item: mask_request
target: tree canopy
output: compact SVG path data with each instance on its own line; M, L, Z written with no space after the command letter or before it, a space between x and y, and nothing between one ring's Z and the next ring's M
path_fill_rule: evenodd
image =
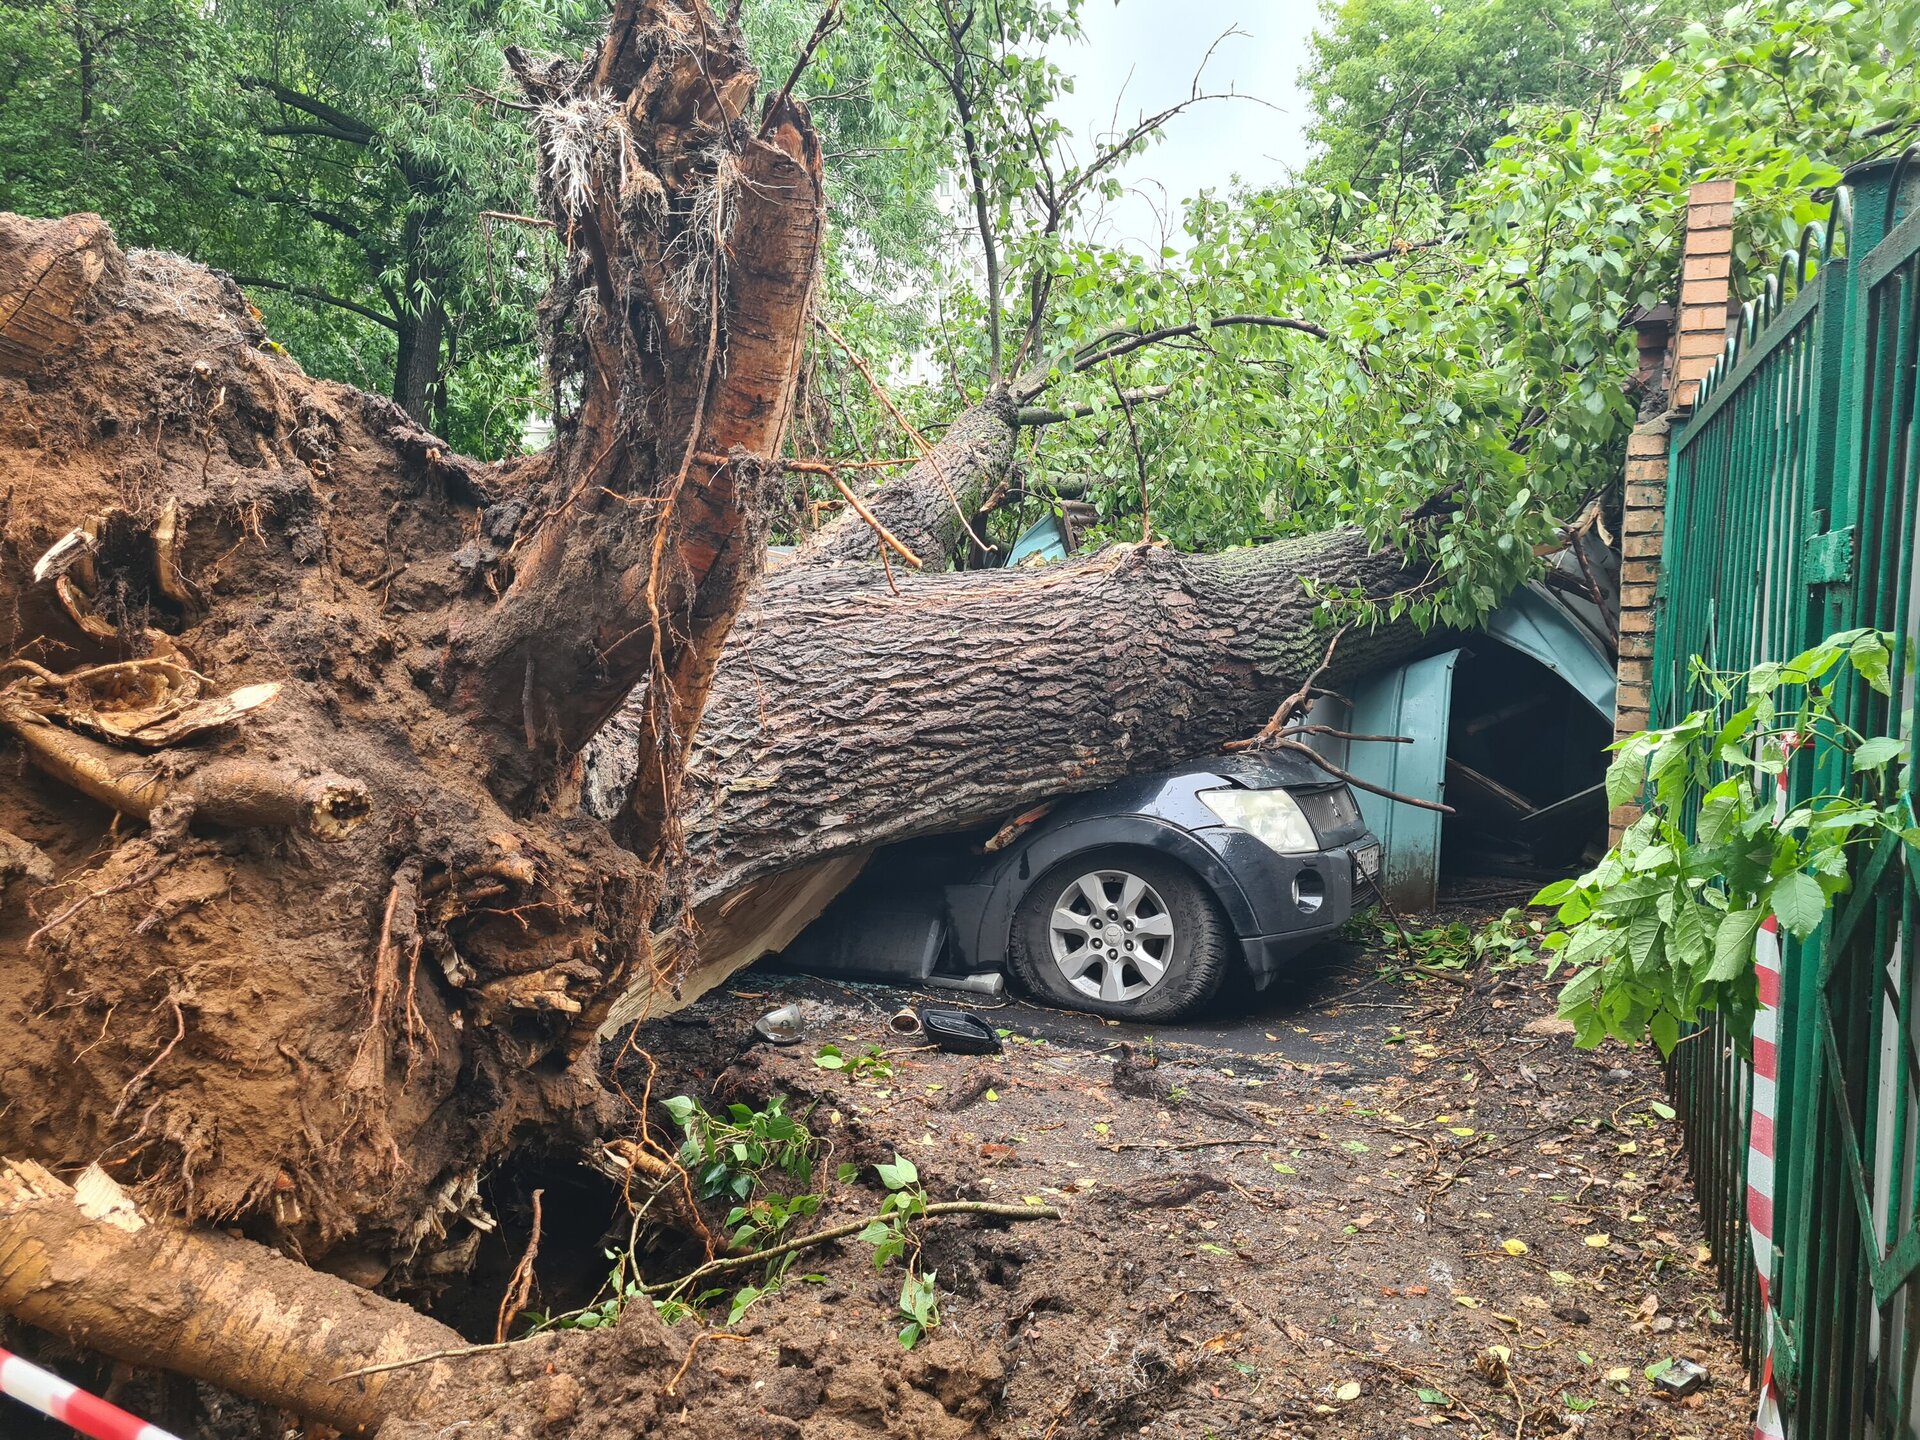
M1326 7L1306 76L1317 156L1304 174L1193 200L1179 242L1156 254L1094 242L1087 219L1161 130L1204 93L1087 148L1057 118L1072 66L1080 0L844 0L792 81L822 125L833 235L792 448L818 460L910 457L921 436L1001 386L1029 394L1016 474L980 522L998 545L1063 495L1092 503L1101 535L1208 549L1350 522L1434 565L1430 585L1402 602L1422 617L1471 623L1533 569L1535 551L1611 484L1632 413L1630 315L1670 290L1686 188L1700 178L1736 178L1741 258L1770 257L1792 244L1843 166L1914 138L1920 4L1762 0L1700 20L1675 3L1341 0ZM279 337L313 370L381 388L463 448L501 454L549 404L533 361L533 303L557 251L549 231L525 222L533 161L528 109L506 77L504 48L574 54L597 17L585 0L474 0L386 10L268 0L12 0L0 5L0 204L38 213L98 208L133 242L176 247L244 277ZM769 0L746 16L770 89L793 71L823 10L808 0ZM783 527L798 534L839 491L818 476L794 490Z
M1624 75L1655 60L1691 13L1707 7L1666 0L1617 5L1613 0L1485 0L1472 4L1435 4L1433 0L1325 0L1304 79L1313 106L1310 138L1318 151L1308 174L1317 183L1345 186L1391 203L1399 187L1424 185L1443 194L1479 167L1494 141L1509 133L1508 116L1520 106L1549 105L1593 115L1612 100Z

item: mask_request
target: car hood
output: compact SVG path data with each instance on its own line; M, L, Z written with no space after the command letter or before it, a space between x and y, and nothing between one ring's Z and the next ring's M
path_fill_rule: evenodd
M1227 787L1251 789L1291 788L1321 790L1341 783L1309 762L1288 753L1217 755L1178 767L1124 778L1107 787L1062 798L1036 833L1097 815L1140 814L1197 829L1220 825L1219 818L1196 799L1200 792Z
M1305 787L1317 788L1334 782L1334 778L1310 761L1286 752L1248 753L1212 757L1205 762L1181 768L1171 774L1209 774L1239 788L1262 789Z

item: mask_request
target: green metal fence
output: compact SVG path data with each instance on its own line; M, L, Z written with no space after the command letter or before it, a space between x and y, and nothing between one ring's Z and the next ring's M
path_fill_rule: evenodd
M1872 625L1901 635L1893 700L1853 681L1836 696L1836 715L1863 734L1899 734L1907 740L1907 804L1919 769L1907 653L1917 629L1914 527L1920 508L1920 150L1850 172L1825 226L1812 226L1747 309L1672 448L1653 680L1653 724L1671 723L1697 704L1687 685L1689 656L1729 669L1787 658L1832 631ZM1852 887L1809 941L1784 943L1777 1049L1747 1064L1719 1025L1711 1023L1676 1049L1670 1076L1687 1128L1694 1177L1736 1323L1755 1369L1770 1362L1796 1440L1920 1434L1920 1227L1920 1022L1913 1000L1920 973L1920 883L1910 850L1895 839L1858 860ZM1847 779L1841 750L1817 737L1790 769L1792 798L1831 792ZM1752 1219L1772 1240L1761 1293L1748 1232ZM1756 1096L1773 1123L1752 1128Z

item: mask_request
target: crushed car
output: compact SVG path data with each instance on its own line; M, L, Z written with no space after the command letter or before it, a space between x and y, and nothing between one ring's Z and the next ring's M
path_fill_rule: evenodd
M784 966L818 974L991 990L1002 971L1040 1001L1131 1021L1172 1020L1204 1006L1237 969L1263 989L1296 957L1328 938L1370 901L1382 854L1348 786L1292 754L1222 756L1059 800L996 851L987 849L1000 835L973 833L907 842L877 854L863 873L779 958Z

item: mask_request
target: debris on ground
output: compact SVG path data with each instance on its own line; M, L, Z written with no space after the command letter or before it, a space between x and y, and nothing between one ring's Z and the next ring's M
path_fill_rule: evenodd
M1295 993L1232 998L1217 1017L1152 1033L1018 1003L973 1012L997 1026L1002 1057L952 1056L889 1031L899 991L756 973L612 1049L629 1090L652 1066L701 1086L705 1103L782 1094L840 1163L910 1159L928 1196L1058 1206L1061 1220L1009 1227L971 1220L927 1226L917 1266L937 1279L939 1324L909 1353L897 1342L901 1275L855 1241L816 1250L727 1325L731 1291L665 1333L705 1338L684 1388L690 1436L723 1412L737 1435L977 1435L1041 1440L1078 1435L1367 1436L1433 1430L1460 1436L1732 1436L1747 1432L1751 1401L1685 1175L1680 1136L1653 1060L1639 1051L1576 1052L1567 1037L1536 1023L1552 1011L1552 989L1533 967L1473 972L1466 987L1414 977L1389 952L1353 948ZM582 1380L577 1435L617 1434L629 1381L619 1365ZM743 1046L754 1019L775 998L802 1008L808 1043L784 1052Z

